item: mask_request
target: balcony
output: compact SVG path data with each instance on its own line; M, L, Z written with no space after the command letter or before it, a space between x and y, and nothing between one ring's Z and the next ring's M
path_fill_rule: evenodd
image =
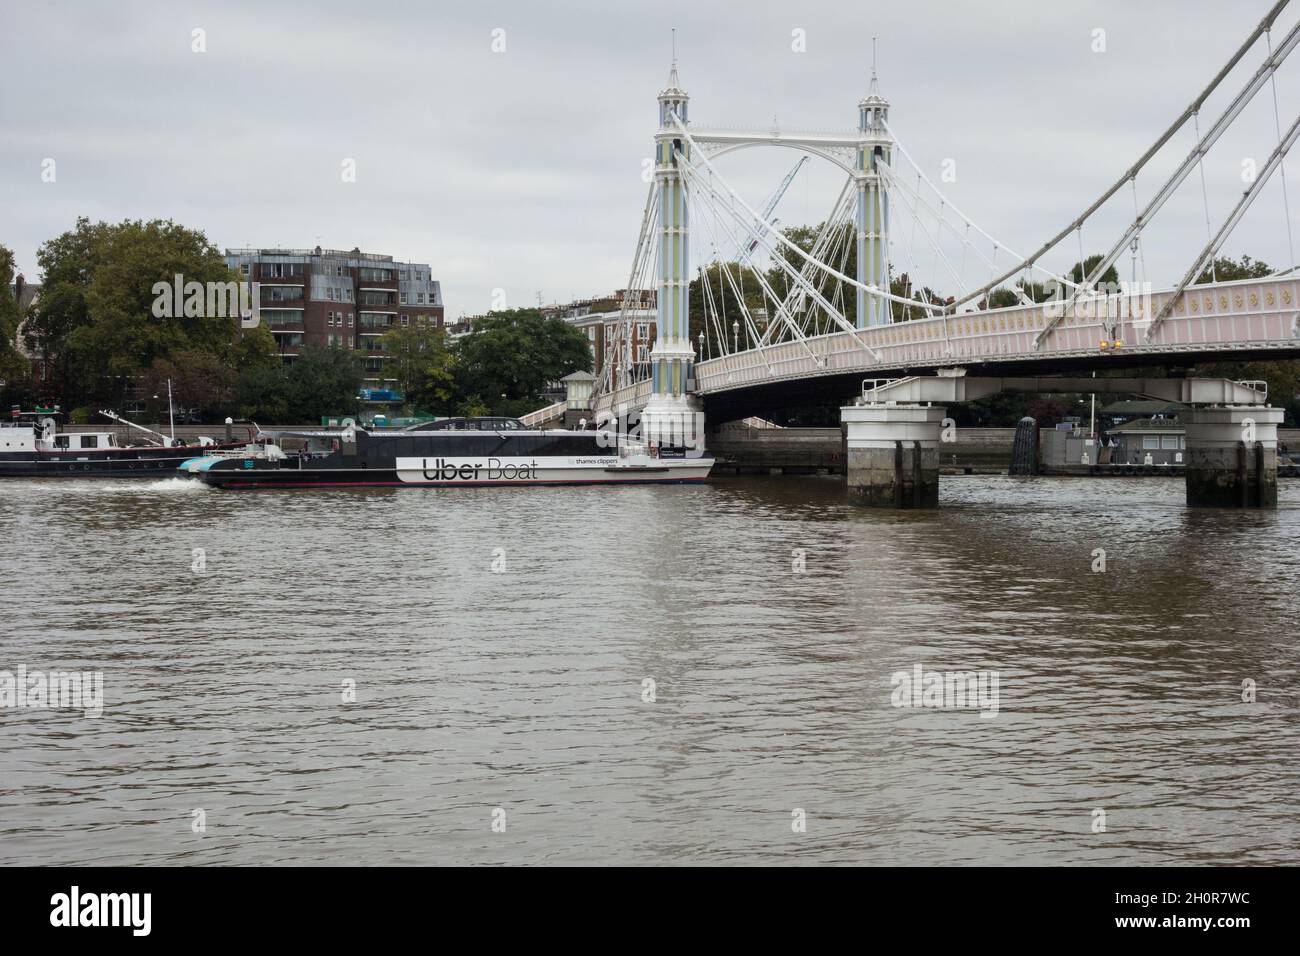
M395 314L391 314L367 312L358 313L357 326L360 335L382 335L393 328Z
M300 308L303 306L304 294L304 286L277 286L270 288L263 286L260 290L260 304L264 307L283 307L287 305L295 305Z
M261 321L274 332L283 331L302 331L304 327L304 309L292 309L270 310L262 309L259 314Z
M363 267L357 270L357 284L359 289L363 291L389 292L396 293L399 285L395 271L391 269L378 269Z
M307 267L300 264L261 264L256 266L254 278L260 283L292 285L305 285L307 274Z

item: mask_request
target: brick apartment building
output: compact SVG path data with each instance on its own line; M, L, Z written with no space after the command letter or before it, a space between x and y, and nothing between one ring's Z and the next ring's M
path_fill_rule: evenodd
M444 310L440 282L432 278L429 264L395 262L391 256L316 248L311 250L289 249L226 249L225 262L246 280L260 283L260 317L276 338L279 354L290 363L304 345L334 346L358 351L365 360L365 388L378 391L395 389L396 381L384 373L388 357L380 338L392 328L420 324L444 326Z

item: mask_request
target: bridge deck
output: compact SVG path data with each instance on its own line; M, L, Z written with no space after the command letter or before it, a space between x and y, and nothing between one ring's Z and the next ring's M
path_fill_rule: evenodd
M1110 296L1059 321L1036 347L1035 341L1060 305L1034 304L903 322L852 332L839 332L797 341L789 341L699 362L696 367L697 394L705 396L827 376L895 377L907 371L991 364L1060 367L1064 360L1101 360L1121 365L1126 357L1146 361L1209 356L1229 359L1242 354L1300 355L1300 283L1294 278L1270 278L1193 286L1181 295L1171 314L1147 336L1151 318L1162 309L1171 292L1157 292L1145 297ZM620 406L642 408L650 396L650 382L640 382L603 394L597 401L598 412ZM1117 354L1108 355L1098 347L1103 337L1112 342L1111 327L1122 343Z

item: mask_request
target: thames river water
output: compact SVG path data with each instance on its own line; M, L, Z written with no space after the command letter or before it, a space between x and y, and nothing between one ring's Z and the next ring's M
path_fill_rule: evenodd
M848 506L840 478L720 478L705 486L230 493L187 482L6 481L0 487L0 671L102 673L102 715L69 707L0 706L0 862L56 864L1165 864L1300 863L1300 482L1282 480L1277 512L1187 511L1180 479L943 478L938 511L886 513ZM900 707L898 677L978 672L994 706Z

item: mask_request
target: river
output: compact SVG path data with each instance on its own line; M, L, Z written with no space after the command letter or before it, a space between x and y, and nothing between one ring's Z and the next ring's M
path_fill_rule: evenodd
M887 513L848 506L840 478L722 478L703 486L229 493L186 482L6 481L0 488L0 567L5 583L0 670L100 672L103 709L0 707L0 860L9 864L1011 864L1252 864L1300 862L1300 482L1283 480L1276 512L1188 511L1180 479L944 477L938 511ZM982 706L898 707L900 679L919 672L991 674Z

